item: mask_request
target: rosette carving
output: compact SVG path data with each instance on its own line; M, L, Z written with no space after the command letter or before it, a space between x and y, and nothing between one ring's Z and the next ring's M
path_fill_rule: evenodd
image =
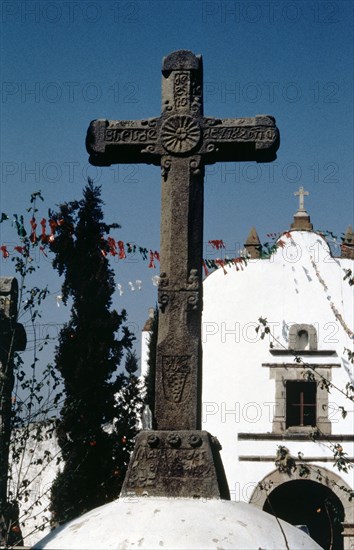
M162 145L168 152L176 154L182 154L187 153L194 149L198 144L201 138L201 130L197 121L188 115L173 115L164 122L161 128L161 134L160 136Z

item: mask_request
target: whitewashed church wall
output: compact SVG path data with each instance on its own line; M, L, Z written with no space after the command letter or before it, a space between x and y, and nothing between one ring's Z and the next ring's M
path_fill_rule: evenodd
M12 490L16 490L17 483L21 480L29 480L27 497L23 495L19 500L21 530L24 540L24 545L29 548L37 541L50 531L50 519L51 515L48 509L50 502L50 491L52 483L60 467L56 460L60 458L60 449L54 433L51 437L45 437L47 429L44 427L41 433L45 438L41 441L36 441L37 425L34 424L23 453L23 457L19 463L13 463L11 455L13 481L10 487Z
M268 260L252 260L242 272L226 266L227 275L220 269L208 276L204 284L203 338L203 428L217 436L223 447L222 457L230 486L241 480L245 484L261 479L274 468L273 463L239 462L238 456L253 454L274 456L278 443L287 446L296 457L299 450L308 456L330 457L332 452L321 443L286 441L238 441L238 433L271 433L273 429L273 410L275 402L275 381L267 364L294 363L294 358L288 354L272 354L268 335L262 340L255 330L259 317L266 318L273 334L279 342L274 346L288 348L290 324L306 324L315 326L319 350L333 350L335 354L322 355L314 354L303 356L305 362L325 365L329 363L337 365L331 368L332 382L343 390L348 382L354 381L353 365L346 359L343 348L353 349L353 340L349 337L353 327L354 306L353 289L344 278L344 268L353 269L353 261L333 259L323 238L314 232L298 232L282 237L285 247L277 249L277 253ZM342 395L332 388L328 398L330 408L329 417L333 434L353 434L354 406ZM343 443L348 456L353 456L353 443ZM352 487L353 483L352 475L341 474ZM349 411L347 417L342 419L340 406ZM325 462L327 466L332 470L332 464Z
M143 377L147 375L148 369L148 361L150 334L152 334L148 331L143 331L141 337L141 378L143 381Z

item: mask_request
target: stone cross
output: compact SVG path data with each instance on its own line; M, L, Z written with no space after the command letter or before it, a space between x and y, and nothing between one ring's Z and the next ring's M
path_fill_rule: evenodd
M156 367L154 432L138 435L122 494L145 494L180 496L219 496L228 494L228 489L222 487L217 445L208 433L201 430L202 347L201 342L203 215L203 190L204 166L219 161L248 161L267 162L275 160L279 144L279 132L272 116L260 115L250 118L212 118L203 116L203 91L202 58L182 49L172 53L163 59L162 74L162 112L160 117L142 120L96 120L90 123L86 142L91 164L102 166L118 163L149 163L161 166L162 180L161 236L160 253L161 268L158 297L160 307Z
M157 429L200 429L201 385L201 326L202 290L203 198L203 185L204 165L221 161L254 161L265 162L274 160L279 143L279 133L273 117L261 115L251 118L232 118L220 119L203 116L202 82L202 58L189 51L175 51L163 60L162 75L162 113L160 117L144 120L128 120L122 121L94 120L90 125L86 141L91 163L95 165L109 165L115 163L149 163L161 165L162 179L161 243L160 247L161 269L158 297L160 308L158 336L155 421Z
M299 198L299 211L305 211L304 202L304 197L309 195L309 192L304 190L304 186L300 186L299 190L295 192L294 191L294 196L298 196Z

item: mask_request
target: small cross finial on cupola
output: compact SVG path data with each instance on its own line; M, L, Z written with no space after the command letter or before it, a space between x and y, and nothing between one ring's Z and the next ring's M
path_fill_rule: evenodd
M300 186L298 191L294 192L294 196L299 196L299 211L306 211L304 207L304 197L309 195L309 192L305 190L303 186Z
M252 227L249 233L245 243L244 246L250 259L256 259L260 258L261 254L261 243L255 227Z
M305 190L303 186L300 186L298 191L294 192L294 195L299 197L299 206L298 210L294 215L294 221L291 225L291 230L313 230L313 226L310 221L310 217L306 210L304 206L304 197L309 195L309 192Z
M354 234L353 229L351 225L349 225L344 236L343 241L341 247L341 258L354 259Z

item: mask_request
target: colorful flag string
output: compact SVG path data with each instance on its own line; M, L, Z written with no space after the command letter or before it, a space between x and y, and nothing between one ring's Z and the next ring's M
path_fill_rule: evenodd
M130 242L125 242L121 240L116 240L110 236L102 242L101 252L104 257L108 255L115 257L120 260L125 260L130 256L138 253L144 261L148 261L148 268L152 269L156 269L156 262L160 262L160 256L158 251ZM58 226L62 225L62 221L58 220L42 218L39 224L41 227L41 233L38 237L37 230L38 224L34 216L29 220L30 230L29 242L34 246L40 243L39 249L41 253L47 256L46 246L55 240L55 237ZM230 258L203 259L202 265L205 276L209 276L209 270L222 269L225 274L227 273L225 266L234 266L236 270L242 270L247 265L248 257L247 253L243 252L238 257ZM0 247L0 251L3 259L8 259L14 252L26 256L30 256L29 246L26 242L27 233L25 227L24 217L14 214L13 221L18 235L21 239L24 245L14 246L11 251L9 245L4 244ZM276 251L279 247L283 248L285 245L284 238L291 238L291 232L280 233L267 233L267 237L271 240L259 246L260 259L269 259ZM224 241L221 239L213 239L208 241L214 251L220 251L226 248ZM324 237L329 237L336 241L338 238L333 232L321 230L317 232ZM3 212L0 218L0 224L10 218ZM341 239L344 241L344 233L342 233ZM343 247L347 245L342 244Z

